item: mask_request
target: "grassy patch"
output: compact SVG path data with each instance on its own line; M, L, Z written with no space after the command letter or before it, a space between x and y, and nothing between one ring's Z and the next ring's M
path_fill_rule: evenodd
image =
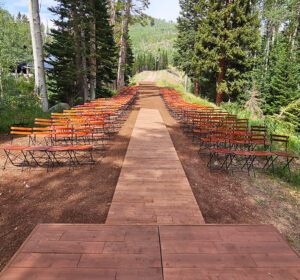
M287 182L291 185L295 187L293 191L300 192L300 169L298 168L295 170L291 170L291 173L289 173L287 169L283 169L284 164L279 164L274 166L274 174L272 173L270 173L270 175L283 181Z

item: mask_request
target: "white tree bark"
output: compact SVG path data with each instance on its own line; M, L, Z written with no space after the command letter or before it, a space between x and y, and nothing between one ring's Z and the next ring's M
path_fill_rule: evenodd
M35 86L35 93L40 94L41 98L42 107L43 111L48 111L48 97L47 93L45 76L44 63L43 49L42 42L42 38L40 20L39 9L39 5L38 0L29 0L29 16L32 44L34 62Z
M130 13L131 4L132 0L126 0L125 5L122 12L121 36L120 41L120 45L119 58L118 65L117 84L117 88L119 89L124 86L124 66L126 62L126 55L127 51L126 44L127 46L126 38L128 34L128 28Z

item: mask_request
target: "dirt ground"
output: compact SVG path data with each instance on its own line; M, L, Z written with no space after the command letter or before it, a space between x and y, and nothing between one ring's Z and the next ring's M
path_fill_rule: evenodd
M15 252L38 223L105 223L109 208L119 176L129 141L135 122L138 111L136 108L130 113L128 118L119 133L109 140L106 151L99 151L93 153L96 163L94 167L83 166L70 170L64 167L56 168L52 171L48 173L43 169L36 170L32 168L30 172L25 169L22 173L19 169L10 167L6 171L2 170L3 162L5 157L3 151L0 151L0 243L0 271ZM0 138L0 145L9 143L8 137L2 135ZM26 143L26 139L17 139L13 143ZM25 181L31 187L25 189Z
M254 181L243 173L232 176L220 171L210 172L206 165L208 158L204 156L199 157L197 153L197 146L191 145L191 139L183 134L177 122L170 116L158 94L154 93L149 95L140 95L139 99L119 133L110 140L106 151L94 153L97 162L94 167L82 167L71 170L67 168L57 168L48 173L44 170L21 171L13 167L0 173L0 271L38 223L105 223L106 218L118 179L133 127L140 107L151 108L159 110L167 126L176 149L203 215L206 223L225 224L244 224L271 223L278 227L295 247L300 251L300 231L299 226L300 214L299 200L291 198L279 184L273 191L266 176L260 175L258 179ZM8 144L9 140L7 136L0 136L0 145ZM0 166L3 166L4 154L0 150ZM18 139L16 143L21 143L26 139ZM25 189L25 181L31 187ZM272 204L276 200L276 205Z

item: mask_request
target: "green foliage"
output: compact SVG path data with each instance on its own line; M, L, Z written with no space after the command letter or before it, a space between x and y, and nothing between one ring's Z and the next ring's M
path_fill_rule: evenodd
M31 116L32 125L35 117L49 117L49 114L43 112L40 106L40 101L38 97L33 94L34 84L33 79L27 80L21 76L17 79L11 76L7 76L3 82L3 88L5 93L6 94L0 97L0 133L9 132L9 128L13 123L15 117L20 116Z
M220 72L224 74L217 86L217 91L222 91L231 99L235 100L243 91L249 87L249 77L250 72L253 68L255 60L254 55L259 45L259 26L258 13L252 9L256 4L256 0L232 1L230 4L220 0L209 1L207 0L201 0L196 7L200 20L198 27L193 62L200 80L208 80L217 82L217 76ZM224 72L221 67L221 60L224 65Z
M11 16L8 12L0 8L0 132L8 132L11 124L13 123L16 116L28 115L34 117L38 115L43 115L40 106L40 101L38 97L33 94L34 83L32 79L27 80L21 74L20 76L16 75L17 69L19 65L32 59L32 54L29 22L26 16L20 14L16 17Z
M106 86L102 86L104 87L101 87L101 91L97 91L97 88L96 91L96 98L109 98L117 94L117 91L116 90L112 90L112 89Z
M279 119L290 124L292 124L296 131L300 132L300 97L299 99L289 104L289 105L282 109Z
M300 0L277 0L279 1L264 0L262 3L262 20L263 26L262 33L262 37L260 49L257 55L258 58L256 67L253 73L253 79L257 81L258 89L261 92L264 103L261 107L265 114L271 115L275 114L279 114L282 109L286 107L295 100L300 97L298 85L300 81L299 72L299 58L297 48L299 49L299 32L300 4Z
M148 24L144 26L140 24L135 24L131 25L129 31L130 37L132 41L133 47L133 52L136 57L139 54L152 53L153 55L158 53L163 50L167 51L169 56L172 57L174 50L173 46L176 36L177 32L175 24L172 22L168 22L164 20L154 19L154 25Z
M5 75L13 69L14 71L18 65L23 62L29 61L32 57L30 30L29 23L27 17L24 15L19 14L16 18L12 17L8 12L0 8L0 75Z

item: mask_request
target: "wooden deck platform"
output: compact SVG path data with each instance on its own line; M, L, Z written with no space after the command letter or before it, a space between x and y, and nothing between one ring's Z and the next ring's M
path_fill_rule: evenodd
M260 225L256 226L225 226L215 225L177 226L122 226L100 225L75 225L43 224L36 227L36 228L12 259L0 276L0 280L96 280L202 280L216 279L225 280L271 280L293 280L300 279L300 258L290 247L277 231L271 226Z

